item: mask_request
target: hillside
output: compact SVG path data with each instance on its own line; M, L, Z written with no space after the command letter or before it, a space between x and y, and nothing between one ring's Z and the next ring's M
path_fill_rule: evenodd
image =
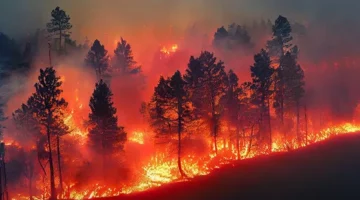
M360 133L338 136L332 139L295 151L284 153L280 153L237 162L232 165L225 166L218 170L207 176L195 178L194 180L187 182L169 184L155 189L139 193L104 199L109 200L139 200L154 199L158 200L169 199L173 200L188 199L289 199L360 199Z

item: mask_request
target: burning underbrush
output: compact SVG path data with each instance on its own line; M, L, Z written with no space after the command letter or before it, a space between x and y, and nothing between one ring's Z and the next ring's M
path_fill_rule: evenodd
M111 162L106 162L107 175L111 178L107 178L105 182L98 180L104 180L101 173L99 173L102 167L100 163L95 161L101 158L90 154L86 147L87 129L82 127L76 121L75 111L71 111L64 120L73 130L71 134L67 135L63 143L64 161L64 190L62 195L58 195L63 198L78 199L87 199L99 197L116 196L120 194L143 191L151 188L160 186L167 183L179 181L185 181L194 176L206 175L214 169L237 159L246 159L261 155L269 154L267 150L259 147L256 137L251 137L251 130L245 131L245 134L241 140L240 149L240 158L238 158L237 147L236 143L226 138L219 137L217 144L218 151L217 156L213 150L213 140L204 140L199 137L191 136L182 138L184 149L182 153L182 161L183 169L188 178L182 178L178 170L177 160L175 150L171 144L177 140L164 142L154 138L152 133L147 131L135 130L130 133L128 139L125 149L126 154L124 160L113 158ZM337 135L351 133L360 131L360 126L352 123L342 123L344 124L332 125L317 132L309 131L307 139L302 142L300 147L304 147L308 144L316 143ZM33 191L34 199L45 199L49 197L48 178L45 174L49 172L45 169L44 173L39 171L34 182L35 188ZM296 141L288 140L285 143L280 134L274 133L274 137L272 147L272 152L281 152L299 148ZM23 148L15 142L7 140L6 144L9 157L21 158L25 156ZM27 179L22 184L18 184L10 189L12 199L28 199L27 192L21 189L21 185L26 185ZM14 166L16 161L9 159L8 165ZM9 174L17 170L9 169Z

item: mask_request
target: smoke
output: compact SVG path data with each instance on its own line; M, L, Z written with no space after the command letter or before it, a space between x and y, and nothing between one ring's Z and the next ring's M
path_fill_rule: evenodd
M91 43L98 38L112 56L117 41L122 37L131 44L135 60L142 66L143 74L136 76L114 76L111 85L120 126L124 126L128 133L143 128L144 124L139 111L141 102L149 101L160 75L171 76L177 69L184 73L191 55L198 56L203 49L215 52L215 56L225 62L226 70L232 69L237 73L241 82L250 80L249 66L253 63L253 55L265 47L265 41L272 36L268 33L252 31L250 36L257 35L251 41L256 46L248 51L223 52L212 47L211 42L217 28L228 25L234 22L251 28L254 20L270 19L272 23L279 14L287 17L293 23L298 22L306 27L306 35L295 34L294 43L300 47L299 61L305 71L307 95L306 102L309 109L314 111L309 118L316 119L318 110L328 110L335 119L350 120L354 114L359 98L357 94L360 90L356 75L360 73L359 62L360 49L358 38L360 34L360 2L351 0L320 0L316 1L310 0L295 1L283 0L149 0L113 0L103 1L93 0L63 1L21 0L3 0L0 4L0 31L20 40L32 34L37 28L44 29L50 18L51 10L59 6L70 15L73 26L71 37L82 44L87 36ZM58 74L63 80L63 96L69 103L69 110L83 107L77 114L83 121L88 118L90 97L94 89L96 80L94 72L86 67L83 63L87 50L65 57L53 56L53 63ZM32 64L34 70L28 75L14 73L0 89L1 94L10 100L6 106L6 115L10 116L34 91L34 87L40 68L48 67L48 55L46 41L41 51ZM146 152L146 158L150 155L151 144L140 151L138 146L132 144L127 147L127 154L134 160L144 160L145 155L136 155L140 152ZM179 44L179 50L165 59L160 59L159 49L163 46L170 46L174 44ZM91 171L100 174L96 166L81 165L82 168L66 169L75 173L83 171L86 175ZM70 144L65 152L81 152L84 160L91 158L86 149L72 149ZM9 120L6 133L12 133L14 129Z

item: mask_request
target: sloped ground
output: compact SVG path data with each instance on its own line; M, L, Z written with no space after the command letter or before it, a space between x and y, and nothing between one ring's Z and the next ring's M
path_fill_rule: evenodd
M110 198L105 198L108 200L144 200L149 199L160 200L171 199L169 200L234 199L265 199L269 200L276 199L284 199L288 200L301 199L360 199L360 133L355 134L343 135L296 151L284 153L280 153L237 162L230 166L225 166L218 170L207 176L197 178L191 181L171 184L140 193Z

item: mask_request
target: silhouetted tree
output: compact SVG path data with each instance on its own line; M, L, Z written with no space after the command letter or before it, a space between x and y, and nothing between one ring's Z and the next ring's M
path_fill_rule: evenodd
M136 74L140 72L141 71L141 67L136 65L137 64L133 57L133 55L132 50L130 45L127 41L122 38L121 38L120 42L117 43L117 47L114 51L114 56L115 60L114 61L113 68L116 72L120 72L124 74L130 73L131 74Z
M290 22L284 17L280 15L275 21L275 23L272 27L273 36L271 40L269 41L268 42L267 46L270 56L274 56L275 58L279 59L288 51L296 54L297 52L297 47L292 45L291 40L292 42L293 38L291 35L292 30Z
M222 115L225 120L228 124L229 129L233 127L235 127L235 135L237 151L237 159L240 159L240 133L241 117L241 113L243 109L243 88L238 84L238 80L239 80L236 74L231 70L230 69L227 75L228 78L227 83L226 93L221 97L220 102L222 109Z
M190 103L186 89L186 83L183 79L182 74L178 71L169 79L165 79L161 76L159 83L155 89L150 108L150 120L158 135L164 134L168 136L171 134L177 133L178 137L178 143L177 147L178 151L178 165L179 171L182 176L186 176L182 168L181 160L181 156L182 148L181 141L182 133L185 128L187 124L191 119L191 114ZM164 129L169 131L162 132Z
M192 102L195 108L195 116L199 117L202 119L208 119L210 122L211 134L214 139L214 143L215 153L217 153L217 139L219 131L219 121L220 117L219 102L220 97L224 95L226 87L227 78L226 73L224 70L224 66L222 61L217 61L217 58L210 52L205 51L197 58L191 57L186 72L184 79L188 84Z
M90 146L98 153L102 156L102 162L104 175L106 170L105 166L107 159L107 157L112 155L116 152L121 152L127 139L127 135L123 127L118 127L118 119L116 115L116 109L113 105L112 97L113 95L110 89L102 79L96 84L95 89L90 99L90 103L89 104L91 111L89 115L89 125L90 123L89 138Z
M22 104L20 108L15 111L12 115L14 121L18 132L17 136L22 138L30 146L32 142L36 144L36 148L26 151L26 158L27 158L25 163L26 167L26 171L25 175L29 181L28 185L29 187L29 195L30 199L33 199L33 188L32 190L33 179L36 172L35 169L35 162L36 156L43 171L45 176L46 173L41 161L44 158L48 158L47 153L45 149L46 140L46 136L41 133L39 124L34 115L32 105L31 99L30 98L27 104Z
M269 135L269 149L271 150L272 141L271 128L270 105L270 99L273 91L271 90L272 82L272 78L274 70L271 66L271 61L269 56L263 48L260 53L254 56L254 64L250 68L251 73L252 81L251 89L253 90L253 100L255 104L259 106L260 110L260 121L261 129L264 133L266 130ZM266 118L267 124L267 129L264 128L264 118Z
M160 76L160 79L158 84L155 88L154 93L150 102L148 106L149 112L150 124L154 129L157 133L168 134L174 132L173 128L172 121L170 118L166 117L165 118L168 107L167 102L169 98L169 94L171 89L169 85L170 81L168 77L166 80L163 76Z
M61 135L67 133L68 127L64 124L63 119L64 115L63 110L67 107L67 103L64 99L60 97L62 90L60 89L62 82L60 81L60 77L56 77L56 71L51 67L44 69L40 69L40 74L38 77L38 81L35 85L36 92L32 94L29 101L31 101L33 106L33 112L35 115L37 122L41 125L47 136L48 149L49 153L48 160L49 158L50 175L51 191L51 195L50 199L55 199L57 198L55 186L54 165L53 163L51 139L52 135L56 136L59 171L60 185L60 193L62 190L62 182L60 152L59 139Z
M222 27L217 29L216 33L214 34L214 38L213 42L214 46L218 47L219 48L230 49L235 49L240 47L251 48L252 46L251 42L251 38L248 33L248 32L245 28L240 26L234 23L230 25L229 24L228 29L225 29L222 25Z
M273 58L273 62L279 66L276 69L274 77L274 89L275 93L274 100L274 107L276 110L277 115L280 119L282 126L284 125L284 115L285 91L285 85L284 87L286 76L284 70L288 66L284 66L286 63L283 58L288 51L296 58L298 53L298 49L297 46L293 46L291 42L293 38L291 35L292 29L289 21L284 17L280 15L276 20L272 28L273 32L273 36L272 40L268 41L267 48L268 46L269 53Z
M304 96L305 91L304 86L305 85L304 78L304 72L301 67L297 62L295 56L288 52L283 56L281 64L285 67L283 68L284 82L284 97L285 95L284 101L285 109L290 111L290 113L296 113L297 124L296 127L297 138L300 145L300 132L299 128L300 108L301 101Z
M59 49L61 52L62 48L62 38L65 37L69 36L70 32L69 31L72 27L71 23L70 22L70 16L66 14L66 12L58 7L56 7L51 13L51 20L48 24L47 22L47 31L51 34L57 35L59 40Z
M107 74L108 76L107 72L109 65L109 58L108 53L103 44L102 46L99 40L95 40L89 52L88 53L86 58L85 61L86 64L91 67L95 70L98 80L105 78L106 78Z

